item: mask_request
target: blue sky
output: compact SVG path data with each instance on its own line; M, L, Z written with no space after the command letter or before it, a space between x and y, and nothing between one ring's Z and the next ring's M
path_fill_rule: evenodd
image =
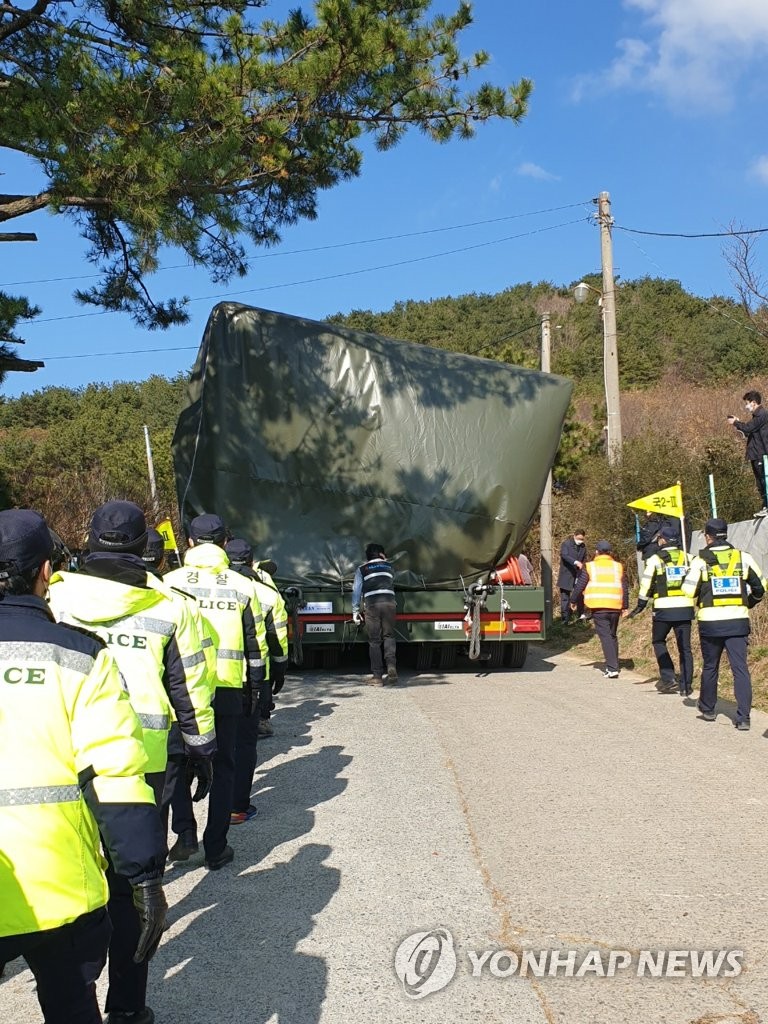
M720 240L664 239L624 233L621 226L650 231L693 233L768 226L768 142L761 132L768 100L768 3L764 0L619 0L578 5L569 0L475 0L473 26L464 36L463 50L487 49L493 60L477 78L504 85L526 75L536 82L529 114L521 124L482 124L473 140L440 146L415 133L388 154L368 150L361 177L321 196L318 220L285 230L280 247L255 252L249 277L214 286L202 271L185 268L182 252L165 253L164 269L150 281L156 296L192 296L190 324L163 332L144 332L123 314L94 315L72 299L73 288L87 285L94 268L84 260L85 246L65 219L41 213L6 224L7 229L36 231L38 243L0 245L0 284L14 294L26 294L44 309L39 320L24 327L23 357L46 360L46 367L33 375L11 374L2 389L8 397L50 385L79 386L93 381L140 380L153 373L172 375L190 368L210 309L222 297L316 319L355 309L387 310L397 301L501 290L526 280L569 284L599 269L599 233L589 218L596 194L608 190L613 203L615 272L626 280L647 275L675 278L698 296L735 294ZM6 152L4 192L24 191L35 181L35 170Z

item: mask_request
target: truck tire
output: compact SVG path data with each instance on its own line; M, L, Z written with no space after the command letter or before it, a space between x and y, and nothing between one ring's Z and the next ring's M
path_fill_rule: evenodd
M505 658L504 663L508 668L519 669L524 666L528 652L528 641L517 641L504 644L505 652Z
M340 647L335 644L324 647L319 653L323 670L333 670L339 668L340 658Z
M439 668L444 671L450 670L455 668L457 651L455 643L444 643L439 645Z
M432 668L433 650L433 644L423 642L416 645L416 671L428 671Z
M496 641L490 645L490 654L487 660L486 664L488 668L497 669L502 668L505 663L506 649L509 645L500 641Z

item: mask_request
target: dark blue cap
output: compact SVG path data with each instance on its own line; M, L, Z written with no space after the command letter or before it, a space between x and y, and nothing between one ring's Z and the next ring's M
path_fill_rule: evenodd
M658 532L658 536L664 539L668 543L679 543L680 539L680 534L678 529L673 526L663 526Z
M223 520L216 514L201 514L193 519L190 524L189 531L189 538L196 543L203 542L209 542L220 544L226 539L226 529Z
M606 540L598 540L596 544L596 551L602 553L612 553L612 546L610 542Z
M231 562L238 563L252 563L253 559L253 548L244 538L234 538L226 544L224 549Z
M7 579L9 575L18 575L37 568L50 559L53 553L53 543L50 532L44 519L40 514L32 510L22 509L0 511L0 578Z
M122 501L111 501L100 506L93 514L89 530L88 545L90 551L142 554L147 538L147 526L143 511L134 502Z
M707 521L705 525L704 532L709 535L715 538L723 538L727 537L728 524L723 518L712 518Z
M146 542L142 557L144 561L153 562L158 562L164 557L165 549L165 544L163 536L154 528L148 528Z

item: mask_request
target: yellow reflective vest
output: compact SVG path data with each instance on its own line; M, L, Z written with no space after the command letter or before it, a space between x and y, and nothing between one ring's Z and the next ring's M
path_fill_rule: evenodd
M689 565L687 553L677 548L669 546L650 556L645 563L639 589L639 600L643 602L653 599L654 618L667 621L688 621L694 617L693 598L682 590Z
M241 707L245 681L251 688L264 678L266 669L266 635L263 618L254 589L250 582L230 567L227 555L218 545L202 543L189 549L184 556L184 566L165 575L163 582L195 597L201 613L207 624L216 650L217 704L221 713L226 702L228 714ZM252 619L255 636L249 651L246 630Z
M147 764L140 724L123 689L114 657L95 639L54 623L42 599L5 597L0 605L0 936L20 935L59 927L107 904L108 893L97 822L83 794L90 789L98 807L120 806L122 832L135 833L147 820L156 821L158 851L163 840L152 791L143 780Z
M589 580L584 591L584 602L586 607L592 610L621 610L623 606L623 582L624 569L622 564L606 554L597 554L592 562L586 562L585 569Z
M81 573L59 573L59 579L50 587L49 602L57 620L91 630L99 636L114 654L133 707L141 721L148 758L147 772L163 772L167 764L167 742L172 721L177 720L188 753L209 756L215 751L214 717L201 638L187 607L152 585L150 575L144 588Z
M683 593L695 601L700 632L704 635L724 635L733 636L748 635L750 631L749 608L761 600L768 585L754 559L747 553L725 543L711 546L702 550L693 560L683 585Z

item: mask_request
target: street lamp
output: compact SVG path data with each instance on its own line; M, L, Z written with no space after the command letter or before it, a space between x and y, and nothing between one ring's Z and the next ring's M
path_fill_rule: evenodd
M603 321L604 347L603 360L607 421L607 454L610 467L620 464L622 451L622 437L615 301L612 253L611 228L613 221L610 210L610 197L608 192L601 192L596 202L598 207L597 219L600 226L601 238L602 292L583 281L574 288L574 299L581 304L587 300L590 290L599 295Z

